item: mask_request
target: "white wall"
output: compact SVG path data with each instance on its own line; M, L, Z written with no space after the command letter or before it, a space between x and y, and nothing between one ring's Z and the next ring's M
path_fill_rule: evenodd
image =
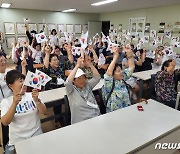
M0 28L4 33L4 22L15 22L13 23L20 22L24 22L23 19L24 17L28 17L30 19L30 23L43 23L43 20L44 18L46 23L65 24L88 24L88 21L99 21L99 15L97 14L76 13L64 13L58 12L42 11L32 10L14 9L0 9ZM3 44L4 49L9 52L10 50L11 49L7 49L6 44ZM17 35L5 35L5 37L10 36L21 36L16 34Z
M100 20L103 21L110 21L112 25L113 24L115 29L117 29L120 23L121 25L122 23L122 29L128 30L129 22L129 18L146 17L146 23L150 23L151 24L150 27L151 30L158 30L159 28L159 23L164 22L167 24L165 25L171 24L169 25L174 25L174 23L178 21L180 22L180 5L169 5L171 6L158 7L154 8L150 8L134 10L111 13L108 13L100 14ZM170 40L168 39L164 39L164 42L170 42ZM180 36L180 34L174 34L171 36ZM176 48L176 50L178 49L177 53L178 51L180 54L180 48ZM145 35L149 35L149 33L145 33ZM164 34L159 34L157 35L161 36Z

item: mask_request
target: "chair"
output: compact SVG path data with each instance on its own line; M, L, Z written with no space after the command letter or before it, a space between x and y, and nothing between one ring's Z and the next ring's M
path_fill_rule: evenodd
M151 94L151 98L156 100L157 94L156 96L155 85L155 80L156 74L152 74L151 77L151 84L150 88Z
M157 96L155 89L155 82L156 74L151 74L151 84L150 88L151 94L151 98L158 101L158 102L162 102L161 98Z
M177 95L176 102L175 109L178 109L180 97L180 93L179 91Z
M71 114L70 110L69 103L67 95L64 96L65 108L65 112L64 125L66 126L71 124Z

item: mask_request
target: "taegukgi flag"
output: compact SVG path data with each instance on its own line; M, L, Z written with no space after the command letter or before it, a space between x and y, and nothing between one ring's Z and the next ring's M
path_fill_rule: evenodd
M37 42L37 43L41 43L47 41L47 38L44 32L40 33L35 35Z
M37 89L41 90L41 80L40 82L41 79L39 78L41 77L36 74L32 72L28 71L28 72L25 79L24 84L24 85Z
M40 71L36 69L35 75L36 74L40 79L40 84L43 86L45 86L47 82L49 82L52 78L47 75L43 72Z

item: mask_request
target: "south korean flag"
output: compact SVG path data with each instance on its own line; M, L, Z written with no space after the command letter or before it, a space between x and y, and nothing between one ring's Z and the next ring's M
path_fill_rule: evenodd
M37 89L41 90L41 81L40 76L39 76L36 74L32 72L28 71L28 72L25 79L24 84L24 85Z
M44 32L40 33L35 35L37 42L37 43L41 43L47 41L47 38Z
M44 86L45 86L47 82L49 82L52 78L47 75L43 72L40 71L36 69L35 75L36 74L38 77L39 75L41 85Z

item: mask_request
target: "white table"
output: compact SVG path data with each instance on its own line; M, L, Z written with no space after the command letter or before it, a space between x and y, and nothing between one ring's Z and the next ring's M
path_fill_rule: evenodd
M140 152L147 149L153 144L160 141L162 139L166 139L167 143L170 139L171 133L175 134L174 135L173 142L177 143L180 142L180 122L180 112L164 105L160 103L150 99L148 104L140 103L143 107L145 111L137 111L137 104L131 106L126 108L122 109L91 119L75 124L56 130L19 142L14 145L18 154L102 154L120 154L131 153L135 151L139 151ZM154 146L149 152L149 154L156 154L159 150L154 151ZM163 149L163 153L167 153L165 152Z
M133 73L132 76L140 79L139 87L140 86L139 92L139 96L137 97L142 98L142 93L143 81L147 81L147 80L151 79L151 75L154 74L155 74L161 69L154 69L152 70L144 71ZM180 65L176 65L175 69L180 69Z

